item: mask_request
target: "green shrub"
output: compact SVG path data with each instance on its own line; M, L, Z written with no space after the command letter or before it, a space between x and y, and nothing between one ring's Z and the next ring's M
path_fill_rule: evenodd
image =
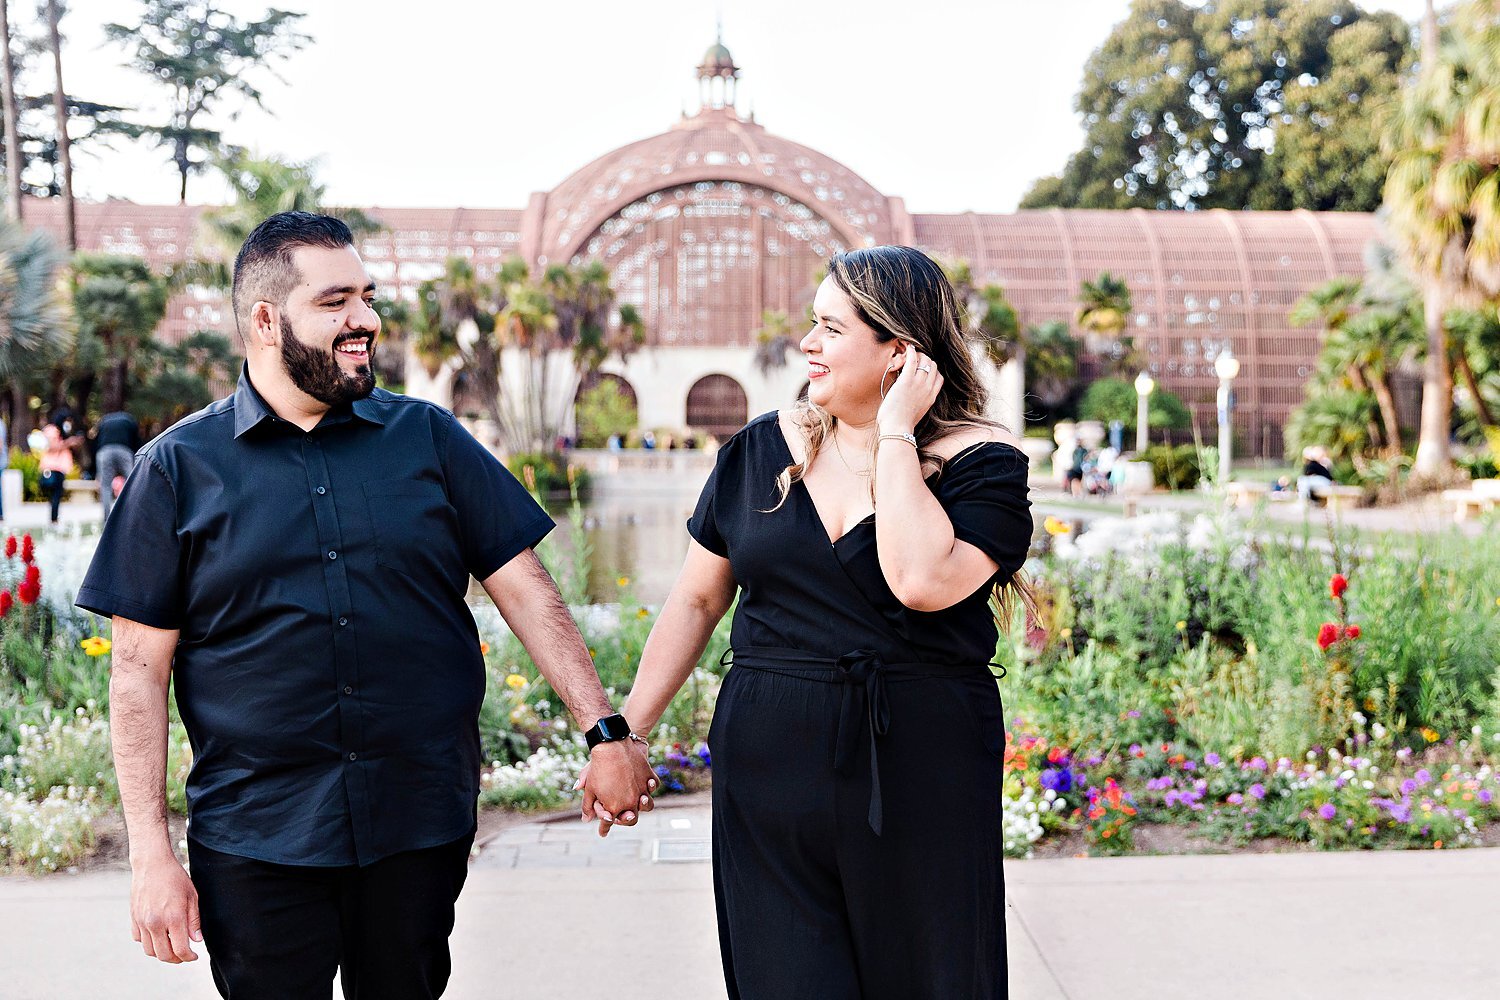
M1117 419L1129 430L1135 429L1138 409L1138 396L1133 384L1119 379L1105 378L1096 380L1088 386L1079 404L1080 419L1101 421L1107 425ZM1191 426L1191 414L1178 396L1158 386L1148 399L1148 423L1151 428L1178 430Z
M39 502L45 500L40 483L40 458L33 452L16 447L11 447L9 455L9 468L15 469L21 472L23 477L23 500Z
M511 455L507 463L508 468L528 489L543 497L565 495L575 489L579 495L587 495L588 475L585 470L569 464L562 454L554 452L520 452Z
M1147 448L1141 458L1151 464L1155 484L1171 490L1187 490L1196 488L1201 478L1200 458L1196 445L1169 446L1158 445Z
M576 408L579 446L586 448L600 448L605 446L611 436L618 434L623 438L638 425L637 408L633 400L624 394L612 379L606 379L580 395Z

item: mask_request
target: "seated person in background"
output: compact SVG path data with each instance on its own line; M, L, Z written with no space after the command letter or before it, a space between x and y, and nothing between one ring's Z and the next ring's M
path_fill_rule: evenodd
M1080 443L1075 446L1071 458L1071 463L1065 475L1064 491L1076 496L1081 495L1084 478L1084 467L1088 454L1088 449Z
M1304 466L1297 482L1297 487L1300 500L1305 503L1315 499L1323 500L1326 492L1333 484L1331 465L1331 458L1326 448L1319 446L1309 446L1303 450Z

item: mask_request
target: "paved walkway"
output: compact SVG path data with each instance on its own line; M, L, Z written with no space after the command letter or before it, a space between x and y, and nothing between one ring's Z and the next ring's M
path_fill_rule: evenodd
M1494 996L1493 960L1500 884L1500 849L1460 851L1046 860L1007 864L1011 996L1021 1000L1392 1000L1414 996L1475 1000ZM667 800L634 831L618 831L604 842L573 820L523 825L499 833L475 862L458 910L450 1000L547 1000L598 995L617 1000L721 1000L725 997L717 955L709 865L702 860L709 829L705 800ZM105 872L43 879L0 878L0 1000L211 1000L214 996L206 962L169 968L142 957L126 930L127 873Z

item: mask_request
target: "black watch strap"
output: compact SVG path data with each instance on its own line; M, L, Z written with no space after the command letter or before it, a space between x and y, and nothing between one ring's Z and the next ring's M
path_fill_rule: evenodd
M615 714L601 719L584 735L590 751L600 743L626 740L630 738L631 732L630 726L623 715Z

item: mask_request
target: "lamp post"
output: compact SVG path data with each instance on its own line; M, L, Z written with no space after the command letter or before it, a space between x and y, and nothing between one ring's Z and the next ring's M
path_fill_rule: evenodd
M1138 457L1148 448L1148 398L1154 390L1154 380L1143 370L1136 378L1134 384L1138 397L1136 448Z
M1227 344L1215 360L1214 369L1219 379L1217 410L1219 433L1219 482L1222 486L1230 481L1232 430L1230 419L1231 399L1231 383L1240 371L1240 364Z

